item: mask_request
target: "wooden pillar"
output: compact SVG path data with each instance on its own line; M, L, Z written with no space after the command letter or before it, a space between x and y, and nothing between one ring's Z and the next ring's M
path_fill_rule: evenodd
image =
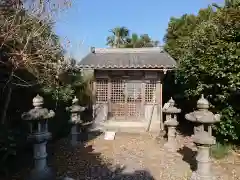
M141 108L142 112L141 110L141 116L143 119L144 121L145 119L145 84L144 75L142 79L141 90L141 100L142 98L141 103Z
M128 91L127 84L127 80L124 80L125 87L124 92L125 90L124 94L125 92L124 102L125 116L125 120L128 120Z
M160 96L161 92L161 81L159 80L157 80L156 85L156 101L157 105L156 103L157 111L157 116L160 122L160 131L162 127L161 128L162 124L161 113L161 94Z
M163 69L163 71L161 71L159 76L160 84L160 105L159 103L160 109L159 107L160 111L160 129L163 133L165 129L165 127L164 129L163 114L163 88L164 78L167 72L167 69Z
M108 96L107 94L108 98L107 96L108 102L108 116L111 115L112 109L111 101L112 97L111 99L112 93L112 84L111 77L108 73L108 92L107 90Z
M163 104L163 74L164 73L160 72L158 74L158 80L156 84L156 94L157 92L156 97L157 105L158 109L157 107L157 112L160 123L160 131L163 131L164 129L163 116L163 112L162 108Z
M160 130L163 131L164 130L163 115L163 109L162 111L163 103L163 97L162 99L163 90L162 92L163 88L162 78L161 77L160 84L160 92L159 97L160 95L159 100L159 107L160 115L159 113L160 123Z
M92 116L94 120L95 117L95 113L96 99L96 79L95 77L92 83L92 103L93 113Z

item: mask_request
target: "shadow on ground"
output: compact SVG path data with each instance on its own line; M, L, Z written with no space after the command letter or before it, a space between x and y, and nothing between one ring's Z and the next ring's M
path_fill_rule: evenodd
M0 175L0 180L4 180L21 179L21 180L26 176L33 165L33 148L32 150L33 145L31 143L24 141L24 143L21 148L17 151L16 156L13 156L9 161L11 160L10 164L11 164L7 170L8 171L3 171ZM100 135L102 135L100 131L89 132L89 129L91 125L90 123L82 128L82 133L80 137L80 140L84 143L94 139ZM47 145L48 153L48 158L51 159L55 156L55 153L52 147L54 147L57 142L58 144L59 140L60 139L55 138L51 140L50 140ZM71 137L67 137L68 140Z
M187 136L191 136L193 133L194 125L195 124L185 119L185 114L187 113L183 112L179 115L178 119L179 123L178 127L177 125L177 130L182 136L186 137Z
M136 171L132 173L124 173L125 167L120 165L116 167L109 163L109 161L101 157L101 153L95 153L92 146L86 145L86 142L95 138L101 134L100 132L85 132L81 142L74 147L71 146L68 137L48 144L48 158L49 166L53 168L57 173L57 179L63 179L67 177L76 180L92 180L96 179L101 180L148 180L154 180L154 179L149 172L142 170ZM31 165L33 155L31 149L25 154L21 154L18 160L19 170L13 175L8 178L0 178L0 180L21 180L25 178L29 171L32 167Z
M83 129L82 127L82 132L80 140L84 143L85 143L94 139L102 134L103 132L97 130L93 131L91 131L91 128L92 124L87 124Z
M182 160L186 162L190 165L191 170L194 171L197 169L197 165L196 158L195 158L197 154L197 153L198 152L194 151L188 147L185 146L183 147L176 152L180 153L183 157L183 159Z
M112 180L122 180L126 179L131 180L131 179L144 180L154 180L154 179L149 172L140 170L132 173L131 174L127 173L123 173L125 168L120 165L116 167L109 163L108 159L103 159L100 153L93 152L94 150L92 146L88 146L83 143L78 145L74 148L70 146L68 140L62 140L57 143L53 148L55 154L51 161L52 165L57 168L58 173L57 176L60 177L69 177L76 180L87 179L95 180L93 179Z

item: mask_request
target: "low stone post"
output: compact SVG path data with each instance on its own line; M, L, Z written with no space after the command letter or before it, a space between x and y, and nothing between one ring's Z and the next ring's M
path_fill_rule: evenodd
M185 118L190 121L194 122L198 125L196 126L194 131L193 140L196 145L198 150L196 158L197 162L197 168L196 172L193 172L191 179L192 180L211 180L215 178L211 172L210 147L213 145L216 143L215 137L212 136L211 129L211 125L220 121L220 115L218 114L214 114L208 110L209 108L209 102L205 99L203 95L202 95L200 99L198 100L197 105L198 110L195 111L185 115Z
M34 168L27 179L30 180L51 180L55 179L55 175L51 169L47 166L47 156L46 147L47 141L51 138L51 134L48 130L48 119L54 117L55 113L51 110L50 111L47 109L42 107L44 100L41 96L37 95L33 100L33 106L35 107L28 112L22 114L22 119L27 121L29 123L30 129L30 134L28 138L34 145L34 159L35 163Z
M168 102L168 107L165 108L167 109L163 109L163 111L166 115L166 121L163 123L167 126L168 130L168 139L167 143L164 144L164 148L165 146L169 151L174 152L176 152L177 148L175 147L177 146L176 141L176 128L178 125L179 124L177 120L177 113L178 115L181 111L181 109L176 108L175 105L175 101L171 98Z
M78 105L78 100L75 95L75 97L72 101L72 106L66 108L66 110L70 112L71 113L71 117L70 122L72 124L71 133L71 145L74 146L78 144L80 136L81 130L82 122L81 118L80 113L85 110L85 107L80 107L82 106Z

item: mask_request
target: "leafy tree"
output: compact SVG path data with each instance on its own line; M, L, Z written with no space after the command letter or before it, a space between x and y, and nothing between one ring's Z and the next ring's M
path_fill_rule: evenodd
M61 1L55 0L51 1L43 0L6 0L0 2L0 80L1 110L1 129L6 129L0 135L0 166L2 171L7 167L6 162L16 149L17 138L24 135L25 129L22 129L20 116L23 110L30 110L32 97L37 92L51 88L50 99L55 99L57 103L61 100L66 102L70 100L75 92L72 82L67 82L61 77L75 67L74 62L68 59L64 59L64 51L59 41L59 37L53 32L53 27L56 10L56 6L60 10L64 6L58 5ZM55 7L49 5L55 2ZM64 76L73 76L70 73ZM21 145L25 145L22 141ZM22 132L19 135L18 131Z
M134 33L130 36L132 37L128 37L127 40L125 47L130 48L137 48L141 47L141 45L140 40L138 34Z
M189 24L189 15L185 15L179 19L171 19L169 26L167 35L165 37L166 45L165 47L168 51L179 63L179 67L177 73L177 79L178 85L183 89L178 93L182 93L189 99L196 99L201 93L205 94L212 104L212 110L222 114L222 120L215 128L219 138L226 141L234 141L239 140L240 134L240 122L239 105L237 105L236 96L237 89L240 89L240 59L238 54L240 47L240 3L236 3L237 1L231 1L232 5L231 6L228 0L224 7L217 8L214 12L212 7L199 11L198 15L193 17L195 24ZM184 32L184 28L188 32Z
M11 97L12 89L20 87L51 86L59 86L59 81L58 76L67 67L61 67L64 63L64 52L59 40L59 37L52 31L53 19L56 9L51 8L57 6L59 9L64 8L60 5L61 1L56 2L57 1L33 0L25 0L23 1L15 0L9 1L1 1L0 8L1 13L0 20L0 41L1 45L0 50L1 54L1 74L3 74L3 78L1 78L1 83L5 85L2 89L2 96L6 96L5 103L3 107L3 112L1 117L1 121L4 125L6 114ZM65 94L70 92L67 88L62 86L61 88L66 90ZM55 3L55 6L50 6L54 4Z
M226 8L238 8L240 3L240 1L238 0L225 0L224 3L225 1L225 5L222 7L215 3L213 3L213 6L219 8L217 9Z
M1 73L6 75L1 80L5 85L3 89L7 95L7 99L5 100L5 104L3 110L1 121L4 124L6 113L11 97L12 90L13 86L25 86L29 87L36 84L36 82L29 83L29 80L24 79L19 75L19 71L25 69L32 74L34 74L30 80L35 80L35 77L42 81L46 80L47 76L52 79L53 75L49 76L50 73L46 73L43 69L50 70L50 63L52 62L53 56L58 55L60 52L59 46L57 46L55 37L51 35L50 26L45 24L41 23L41 21L30 15L20 6L6 4L2 4L1 15L1 25L0 35L1 51ZM51 54L48 52L56 52Z
M169 53L170 53L172 57L178 61L187 51L186 42L188 42L191 38L191 34L197 26L203 22L208 20L212 17L214 13L213 9L210 5L208 8L204 9L200 9L200 10L197 16L190 14L185 14L179 18L174 18L173 16L170 20L168 27L167 32L164 38L165 44L165 50Z
M159 41L154 41L150 38L148 34L145 34L141 35L139 40L141 47L155 47L159 45Z

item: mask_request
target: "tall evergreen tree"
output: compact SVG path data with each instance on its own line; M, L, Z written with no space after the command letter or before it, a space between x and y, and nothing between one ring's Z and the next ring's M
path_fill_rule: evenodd
M214 7L209 6L208 8L200 10L197 16L189 15L185 15L179 18L171 18L165 39L166 44L165 47L168 52L178 61L179 65L177 72L177 77L178 93L182 94L189 99L197 99L201 93L205 94L212 104L212 110L222 113L222 120L216 128L217 133L222 140L234 141L239 140L240 134L240 124L239 120L240 116L239 112L240 108L236 100L237 91L240 89L240 58L239 54L240 44L240 4L238 0L228 0L223 7L219 6L214 11Z

